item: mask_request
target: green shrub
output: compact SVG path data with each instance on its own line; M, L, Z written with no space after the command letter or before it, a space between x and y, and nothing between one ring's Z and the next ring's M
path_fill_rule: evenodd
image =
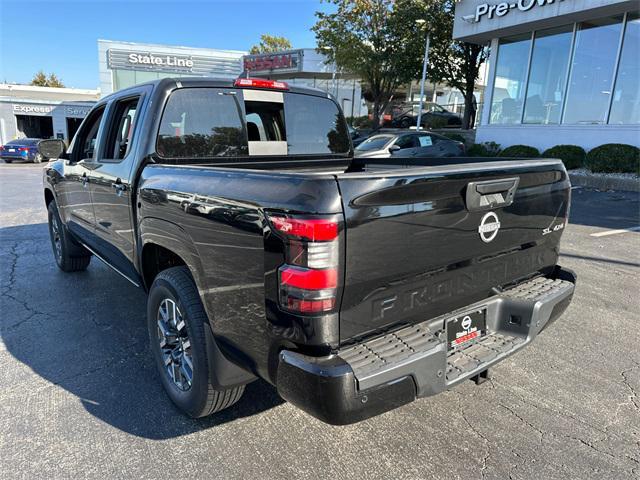
M589 151L586 157L585 166L593 172L601 172L610 173L614 172L633 173L640 173L640 149L634 146L625 144L604 144Z
M450 133L446 132L448 133L443 133L442 135L452 140L461 142L466 143L466 139L462 135L455 133Z
M471 145L467 150L467 155L473 157L487 157L498 156L500 149L500 145L494 142L483 142L485 143Z
M550 158L557 158L562 160L566 168L569 169L581 168L584 164L586 153L582 147L574 145L558 145L544 151L541 157Z
M506 148L497 155L501 157L526 158L535 158L540 156L539 150L533 147L525 145L513 145Z
M445 128L448 124L448 120L443 118L432 116L428 116L425 118L424 116L420 123L426 128L431 130Z
M488 152L491 156L498 156L501 150L500 146L501 145L493 141L489 141L491 142L484 142L484 144Z
M472 144L467 150L467 155L471 157L487 157L491 156L488 151L485 145L483 144Z

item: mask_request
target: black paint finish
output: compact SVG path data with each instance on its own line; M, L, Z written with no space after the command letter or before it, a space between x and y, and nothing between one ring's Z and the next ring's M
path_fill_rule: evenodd
M117 163L105 157L102 131L98 136L97 154L89 161L77 158L76 148L46 166L44 178L45 197L55 199L67 227L84 243L132 282L148 288L144 260L161 247L189 267L207 312L214 339L227 360L275 384L284 363L279 353L284 350L310 356L330 356L340 345L405 324L416 323L489 296L492 289L552 268L557 260L561 228L545 235L545 229L564 225L569 203L569 182L560 161L473 163L468 159L434 165L424 159L351 160L351 156L219 159L164 162L155 154L156 136L163 106L172 91L183 86L233 88L229 81L167 79L129 89L103 99L96 108L105 108L103 127L110 123L116 101L136 95L141 96L130 153ZM293 315L279 310L277 269L284 261L284 242L271 232L267 218L271 212L297 214L338 214L343 220L340 235L340 284L337 313L318 317ZM520 182L511 205L494 209L502 224L494 242L482 243L477 230L484 212L468 210L464 190L471 181L499 180L517 177ZM416 394L412 381L388 391L402 392L397 396L383 394L379 411L407 402ZM320 97L324 94L298 89L291 90ZM332 402L331 392L318 400ZM291 384L282 391L294 392Z

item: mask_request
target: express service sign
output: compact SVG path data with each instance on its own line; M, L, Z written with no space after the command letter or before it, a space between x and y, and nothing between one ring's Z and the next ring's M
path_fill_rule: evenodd
M47 115L51 113L55 107L50 105L43 105L21 104L13 104L13 110L14 114L33 115Z

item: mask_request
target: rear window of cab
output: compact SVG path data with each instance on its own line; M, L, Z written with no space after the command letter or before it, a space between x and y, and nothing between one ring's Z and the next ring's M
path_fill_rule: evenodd
M296 93L264 90L199 87L177 89L170 95L161 118L156 147L157 154L164 158L195 158L240 157L259 155L317 155L348 154L351 147L347 125L338 107L331 99Z

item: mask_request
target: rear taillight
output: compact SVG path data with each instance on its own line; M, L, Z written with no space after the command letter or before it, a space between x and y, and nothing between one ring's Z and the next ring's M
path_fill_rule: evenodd
M261 88L281 90L287 90L290 88L286 82L263 79L249 78L239 78L235 80L234 85L236 87L246 87Z
M278 269L280 306L289 311L305 314L315 314L329 312L335 308L339 281L339 218L334 216L307 218L279 215L270 215L269 219L274 231L285 240L285 264Z

